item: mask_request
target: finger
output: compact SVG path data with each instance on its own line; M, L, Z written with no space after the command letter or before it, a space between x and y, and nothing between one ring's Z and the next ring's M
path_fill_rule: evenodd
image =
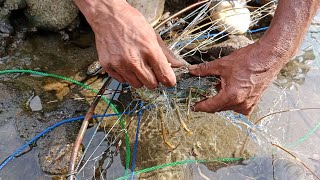
M200 103L195 104L194 109L194 111L198 112L199 111L203 112L214 113L218 111L224 107L227 103L227 98L226 100L225 96L223 92L219 93L217 95L207 99L207 100L199 102Z
M124 72L119 72L119 74L122 74L124 79L133 87L139 89L137 88L141 88L143 85L143 84L138 78L135 74L134 72L128 71L128 72L126 71Z
M176 83L176 78L171 66L166 57L162 51L157 51L160 47L157 43L158 48L156 47L153 49L152 49L151 53L146 54L147 58L149 59L149 63L158 81L162 83L164 86L171 87L175 85Z
M174 55L167 47L166 45L160 36L160 35L157 34L157 39L160 46L169 63L171 63L171 67L177 68L183 66L188 65L188 63L183 59Z
M135 72L136 75L140 81L141 82L149 89L155 89L158 85L158 81L149 65L148 66L147 62L144 62L141 66L141 70Z
M225 107L218 111L224 111L233 110L235 112L245 115L250 115L254 109L255 105L256 104L250 105L249 106L247 102L245 102L235 105Z
M212 61L208 62L205 62L197 65L193 65L189 66L189 72L194 75L197 76L204 76L217 75L221 75L221 69L222 69L220 64L221 60L221 59Z
M124 78L118 73L111 68L109 67L105 68L104 68L107 73L113 78L119 82L124 83L126 82Z

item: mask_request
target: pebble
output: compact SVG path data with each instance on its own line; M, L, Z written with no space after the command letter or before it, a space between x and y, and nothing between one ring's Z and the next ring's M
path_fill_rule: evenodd
M40 97L38 96L34 96L36 97L33 97L30 101L29 105L32 111L41 111L43 109Z

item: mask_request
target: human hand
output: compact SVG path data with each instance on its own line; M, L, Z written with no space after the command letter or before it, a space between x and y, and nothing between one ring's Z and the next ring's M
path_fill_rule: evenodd
M262 44L261 42L258 42L238 50L229 55L217 60L196 65L189 66L190 73L197 76L206 76L215 75L220 76L221 82L220 81L219 93L215 96L195 104L194 110L212 113L222 111L231 110L246 115L250 115L264 91L289 59L291 54L287 53L281 49L274 48L266 44Z
M112 0L107 3L100 3L100 6L96 8L94 13L87 13L86 17L94 32L95 32L96 44L99 60L101 65L107 73L120 82L127 82L135 88L141 88L143 85L150 89L156 88L159 82L166 86L174 86L176 83L176 77L171 67L178 67L184 65L184 62L175 59L166 47L164 43L147 22L141 13L137 10L129 5L125 0Z

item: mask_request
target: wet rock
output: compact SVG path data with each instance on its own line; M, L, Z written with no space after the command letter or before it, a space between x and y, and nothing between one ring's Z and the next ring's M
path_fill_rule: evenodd
M57 31L65 28L73 22L76 18L78 14L78 9L72 0L58 0L54 1L50 0L26 0L28 8L25 11L25 13L28 18L35 26L46 30L50 30Z
M30 101L29 105L32 111L41 111L42 109L42 105L41 100L39 96L34 96L36 97L33 97Z
M204 59L215 59L226 56L230 54L236 50L247 46L250 44L254 43L253 41L244 36L231 36L230 39L227 40L223 42L213 46L205 50L208 50L208 52L204 54L206 54L209 55L210 56Z
M55 175L66 174L68 173L68 167L70 160L71 155L73 146L73 142L72 144L66 144L54 143L49 145L47 150L45 151L41 151L39 158L41 166L44 172ZM77 157L78 162L82 154L82 151L80 150Z
M4 3L4 8L8 9L9 10L16 10L21 9L26 7L26 3L25 0L6 0Z
M155 25L158 22L162 15L164 10L164 6L165 0L128 0L128 3L132 5L134 7L139 10L139 12L143 14L146 19L151 25Z
M65 124L58 127L46 135L40 140L36 143L39 150L39 159L41 169L45 172L52 174L65 174L67 169L70 158L70 154L72 150L74 142L78 132L80 125L78 121L73 123ZM16 123L17 130L19 134L22 138L29 139L33 137L37 134L42 131L49 126L55 124L63 119L66 119L72 117L77 117L86 113L88 106L86 103L78 101L67 100L59 105L56 109L49 112L44 113L40 113L34 112L31 114L23 112L19 113Z
M210 61L226 56L230 54L236 50L249 45L250 44L254 43L255 42L251 40L244 36L230 36L230 39L229 39L218 44L201 49L201 56L197 56L197 53L196 55L191 57L187 57L186 60L190 63L194 64L201 63L204 61Z

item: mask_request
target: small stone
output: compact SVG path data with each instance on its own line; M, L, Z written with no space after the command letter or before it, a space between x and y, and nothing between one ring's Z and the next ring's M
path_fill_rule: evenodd
M33 97L30 101L30 104L29 105L32 111L41 111L43 107L42 106L41 100L39 96L37 96Z

